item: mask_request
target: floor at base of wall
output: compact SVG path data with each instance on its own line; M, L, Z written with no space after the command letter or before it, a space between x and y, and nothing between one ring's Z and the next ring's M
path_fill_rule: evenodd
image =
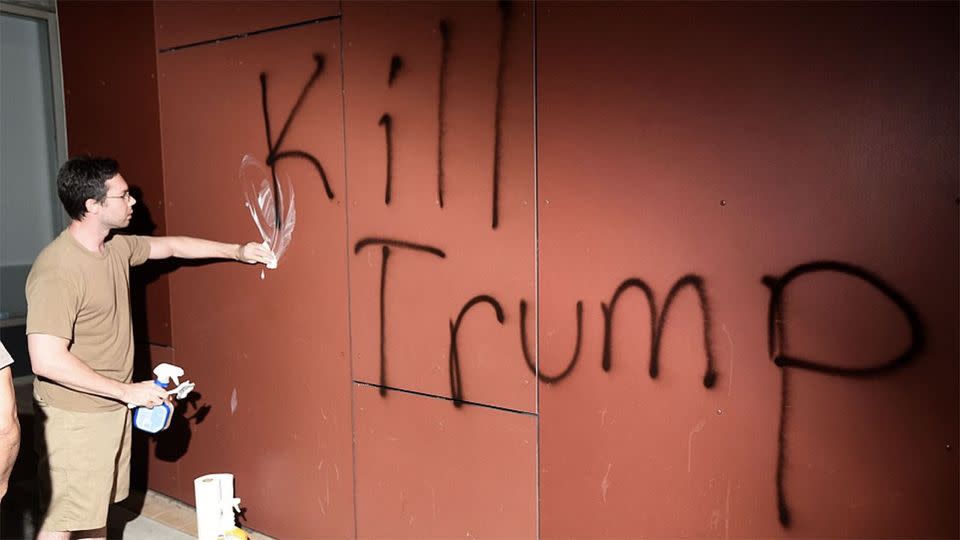
M136 536L124 535L124 539L133 540L159 538L174 540L182 538L197 538L196 512L195 508L175 499L153 491L149 491L145 494L135 494L125 501L115 505L118 514L132 516L134 520L127 523L127 530L136 521L141 521L143 525L138 525L138 529L149 527L154 523L165 530L170 536ZM271 537L257 531L249 529L245 529L251 540L276 540ZM130 509L139 507L139 514Z
M196 539L196 516L194 508L174 499L149 490L146 494L134 494L126 501L113 505L108 522L108 538L128 540L187 540ZM3 502L4 514L0 538L5 540L34 538L35 533L34 517L28 512L15 512L16 507L28 506L33 497L22 486L13 486ZM251 539L260 540L275 540L270 537L256 531L248 530ZM130 507L139 507L139 513L131 510ZM28 500L23 501L25 494Z

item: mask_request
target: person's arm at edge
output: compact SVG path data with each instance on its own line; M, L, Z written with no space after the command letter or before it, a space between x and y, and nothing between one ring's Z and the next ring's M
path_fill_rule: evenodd
M27 336L28 348L33 372L38 376L49 379L69 388L87 393L94 394L137 406L153 407L163 402L167 397L166 391L151 381L144 381L136 383L123 383L103 376L97 373L81 360L72 354L68 349L69 341L63 338L46 334L32 333Z
M20 439L20 426L18 421L15 395L11 367L0 368L0 501L7 492L10 475L18 454Z
M162 259L173 257L188 259L214 258L231 259L250 264L257 263L268 264L276 258L270 250L255 242L244 244L231 244L196 238L179 236L165 236L163 237L146 237L150 247L149 259Z

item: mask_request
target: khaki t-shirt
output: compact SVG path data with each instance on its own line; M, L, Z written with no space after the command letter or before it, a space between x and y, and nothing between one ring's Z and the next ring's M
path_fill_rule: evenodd
M126 383L131 382L134 350L129 298L129 267L141 264L147 260L151 247L146 237L117 235L105 243L103 254L87 250L65 229L59 236L40 253L34 263L26 282L27 314L26 334L44 334L70 339L69 350L96 372L108 378ZM38 376L34 384L34 395L40 402L61 409L86 412L114 410L124 407L119 401L74 390Z

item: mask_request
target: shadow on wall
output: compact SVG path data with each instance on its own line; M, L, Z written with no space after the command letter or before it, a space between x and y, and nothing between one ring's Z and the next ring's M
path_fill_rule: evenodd
M188 449L192 435L191 422L198 425L202 423L211 409L211 404L201 404L202 395L194 390L187 398L177 401L170 427L156 436L155 457L161 461L170 462L176 462L185 455Z
M168 259L159 261L151 261L147 264L131 268L130 291L131 315L134 331L134 338L138 347L147 347L148 333L148 327L147 290L148 286L174 270L179 266L176 262ZM130 224L120 232L124 234L148 236L153 235L157 228L147 204L136 204ZM135 361L134 372L134 380L150 379L151 371L150 363L144 364ZM137 186L130 186L130 193L138 201L142 203L145 196L143 190Z
M150 440L153 439L155 457L161 461L176 462L187 453L192 435L190 422L201 423L210 411L210 405L201 403L202 395L194 391L187 399L177 402L171 426L160 434L150 435L134 429L131 463L131 491L145 493L149 483L148 457L150 450ZM151 349L149 341L149 316L147 288L163 276L183 266L197 266L208 264L213 260L190 260L167 259L149 262L131 269L130 291L131 317L134 330L135 350L133 381L148 380L154 378L152 371L155 362L151 357ZM123 234L152 236L158 228L146 204L139 204L135 208L130 225L121 231ZM138 501L130 501L124 506L138 514L143 504L142 498ZM144 201L144 192L139 186L131 186L130 193L139 201Z

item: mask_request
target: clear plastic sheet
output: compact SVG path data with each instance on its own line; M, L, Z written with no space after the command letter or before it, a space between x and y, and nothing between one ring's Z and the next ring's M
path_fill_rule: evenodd
M267 268L276 268L277 264L291 241L296 221L295 198L291 180L286 176L278 177L275 183L270 169L248 154L242 158L239 174L244 191L245 205L248 209L254 222L262 237L264 246L271 250L276 258Z

